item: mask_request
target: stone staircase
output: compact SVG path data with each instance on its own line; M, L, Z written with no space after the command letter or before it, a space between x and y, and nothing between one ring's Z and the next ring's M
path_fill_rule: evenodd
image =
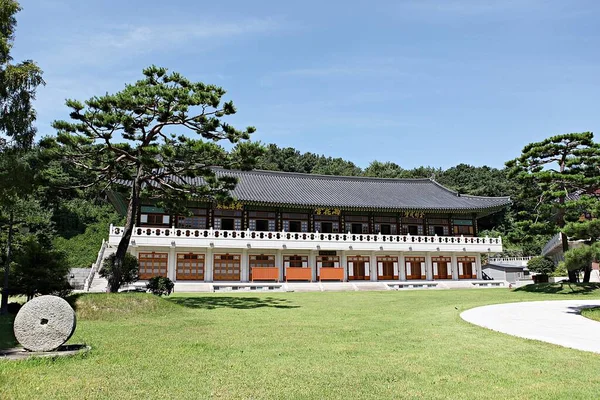
M69 272L68 281L71 286L74 290L83 290L84 288L85 282L88 277L90 273L90 268L72 268Z
M99 252L96 262L92 265L92 269L87 271L91 272L88 278L87 287L84 287L84 290L91 292L103 293L107 291L108 281L104 278L100 276L98 272L101 268L102 264L106 258L115 253L116 249L112 247L108 246L106 242L104 242Z

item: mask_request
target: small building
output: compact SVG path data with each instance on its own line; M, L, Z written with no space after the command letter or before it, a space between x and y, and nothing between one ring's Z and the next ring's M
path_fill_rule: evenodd
M459 194L430 179L387 179L333 176L267 171L241 171L214 169L217 176L233 176L239 180L232 194L236 200L233 204L218 204L200 200L189 204L189 215L172 214L150 202L143 202L130 243L130 252L140 260L139 277L143 280L159 274L178 282L318 281L346 281L473 280L482 278L481 254L502 252L502 238L478 237L478 219L507 207L510 203L509 197L480 197ZM110 226L109 246L117 246L123 233L123 227ZM111 198L116 207L123 204L123 199L112 193ZM201 185L201 178L196 178L190 183Z
M503 280L513 284L517 283L518 281L531 279L530 273L526 266L521 263L504 263L490 259L490 262L482 266L483 275L484 279Z

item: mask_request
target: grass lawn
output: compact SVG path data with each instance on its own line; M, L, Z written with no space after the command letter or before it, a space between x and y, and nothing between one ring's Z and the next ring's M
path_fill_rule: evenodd
M77 298L78 328L70 343L87 343L94 349L87 355L61 359L0 362L0 399L81 399L96 398L119 399L239 399L349 399L353 398L494 399L593 399L600 394L600 355L513 337L468 324L458 317L463 310L485 304L543 299L600 298L600 291L592 289L573 294L563 288L538 293L527 290L512 291L505 289L387 292L222 294L200 295L178 294L166 300L143 294L84 295ZM10 320L0 320L0 347L11 345Z
M595 307L593 308L583 309L581 313L584 316L591 319L598 321L600 321L600 307Z

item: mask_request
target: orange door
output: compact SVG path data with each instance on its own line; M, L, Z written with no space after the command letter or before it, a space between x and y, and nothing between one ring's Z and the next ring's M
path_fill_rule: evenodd
M275 255L266 255L263 254L259 255L249 255L250 276L250 280L252 281L256 278L253 276L253 270L256 268L275 268Z

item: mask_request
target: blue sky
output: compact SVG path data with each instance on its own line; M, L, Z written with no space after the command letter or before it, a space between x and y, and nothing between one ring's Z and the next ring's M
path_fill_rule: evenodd
M52 134L51 121L69 118L64 98L84 99L107 92L114 92L141 77L141 69L151 64L168 67L194 79L223 86L239 111L230 121L238 127L254 125L258 130L253 139L347 159L365 168L372 160L393 161L406 168L427 165L445 168L461 163L501 167L506 160L516 157L524 145L555 134L599 130L600 64L600 2L593 0L451 0L343 1L229 1L225 2L132 0L120 1L22 0L23 11L19 14L14 60L33 59L42 67L47 85L39 91L37 103L39 133Z

